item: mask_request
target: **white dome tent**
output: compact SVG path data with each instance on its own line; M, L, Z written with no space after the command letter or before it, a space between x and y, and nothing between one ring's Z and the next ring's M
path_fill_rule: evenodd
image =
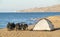
M52 22L45 18L41 19L40 19L38 23L34 26L33 30L50 30L48 31L54 30L54 24L53 26Z

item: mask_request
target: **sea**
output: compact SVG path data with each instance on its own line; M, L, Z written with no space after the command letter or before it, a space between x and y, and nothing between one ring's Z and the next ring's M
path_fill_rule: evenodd
M28 13L28 12L23 13L21 12L19 13L15 12L17 13L11 12L12 13L9 12L7 13L0 13L0 28L6 28L7 24L9 23L7 22L16 23L14 24L24 22L28 24L29 25L31 25L37 22L38 21L33 19L35 18L43 18L51 16L60 16L60 12L39 12L31 13L33 12Z

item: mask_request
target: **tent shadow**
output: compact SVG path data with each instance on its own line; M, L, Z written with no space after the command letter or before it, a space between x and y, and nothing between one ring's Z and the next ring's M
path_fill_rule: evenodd
M60 28L55 28L55 29L50 31L50 32L60 30Z
M53 30L49 31L50 32L60 30L60 28L56 28ZM38 30L41 31L47 31L49 30ZM31 30L28 31L35 31L31 29ZM36 29L36 31L37 31L37 30Z
M59 30L60 30L60 28L55 28L54 31Z

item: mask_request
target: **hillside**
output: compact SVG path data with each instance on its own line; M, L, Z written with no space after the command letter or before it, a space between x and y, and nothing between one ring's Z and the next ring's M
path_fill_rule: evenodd
M48 19L52 22L55 27L56 28L60 28L60 16L51 16L46 19Z
M60 12L60 5L53 5L55 6L44 7L38 8L34 8L22 10L17 10L17 12Z

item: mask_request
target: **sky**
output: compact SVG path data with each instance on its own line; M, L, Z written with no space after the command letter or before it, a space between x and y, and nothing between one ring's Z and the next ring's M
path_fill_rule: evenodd
M38 8L43 7L55 5L60 4L60 0L0 0L0 12L6 12L4 11L8 12L12 12L13 10L13 12L17 10L21 10L26 9L38 7Z

